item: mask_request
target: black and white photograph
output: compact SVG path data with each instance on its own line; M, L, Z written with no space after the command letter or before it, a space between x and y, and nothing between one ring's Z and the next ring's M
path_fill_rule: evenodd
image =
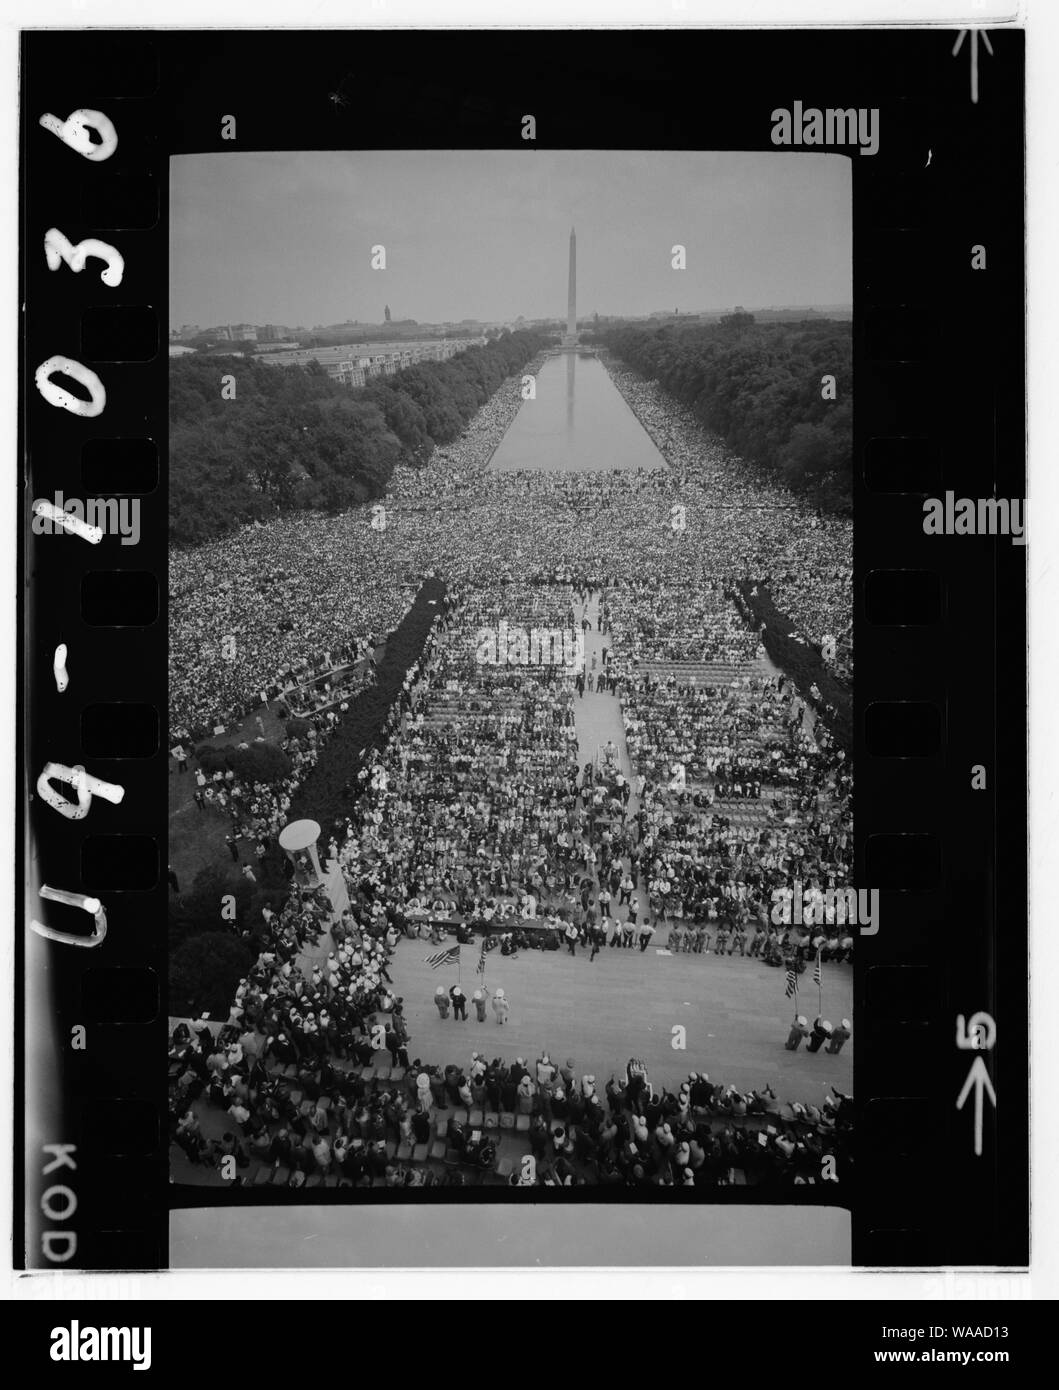
M171 27L37 26L18 35L18 488L13 993L14 1252L36 1297L85 1272L128 1300L193 1288L212 1301L345 1297L725 1299L758 1319L758 1300L858 1298L864 1361L1002 1360L1005 1318L946 1317L946 1303L1032 1297L1031 1178L1047 1169L1046 1061L1031 1067L1030 1006L1047 1022L1048 941L1030 943L1030 853L1047 854L1047 819L1031 844L1029 786L1046 799L1050 763L1029 757L1028 638L1046 639L1048 469L1030 504L1028 383L1047 402L1049 362L1028 338L1028 181L1026 33L991 0L977 19L711 20L696 0L633 18L440 16L385 0L323 1L294 28L188 12ZM177 1353L149 1316L111 1329L88 1315L49 1326L52 1359L163 1364ZM897 1287L938 1310L898 1316Z
M832 153L410 152L186 155L171 161L169 980L171 1177L182 1185L370 1189L518 1187L718 1190L738 1186L774 1195L846 1181L852 1131L854 933L878 927L878 895L852 883L851 181L849 159Z

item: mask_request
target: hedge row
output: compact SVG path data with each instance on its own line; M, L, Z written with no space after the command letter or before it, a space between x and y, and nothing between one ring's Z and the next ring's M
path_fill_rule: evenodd
M778 609L766 584L744 581L739 587L741 595L757 623L765 623L762 641L771 660L794 681L800 693L830 728L838 745L846 750L848 756L852 751L852 694L848 685L836 677L824 660L819 649L802 638L788 617ZM815 683L822 696L816 701L810 694L810 688ZM834 708L833 714L825 709L829 705Z
M305 779L292 802L290 818L310 817L322 824L324 841L343 827L361 788L356 775L371 759L371 752L385 741L389 714L400 696L406 675L421 657L435 619L445 610L446 587L440 579L427 577L401 623L387 639L384 656L376 671L376 683L359 692L332 732L320 760Z

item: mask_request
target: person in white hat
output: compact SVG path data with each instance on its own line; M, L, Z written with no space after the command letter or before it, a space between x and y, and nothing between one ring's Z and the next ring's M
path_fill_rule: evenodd
M809 1035L809 1029L807 1019L799 1014L792 1025L785 1044L786 1049L792 1051L797 1050L803 1039Z
M472 997L476 1013L477 1022L483 1022L486 1018L486 1003L484 993L482 989L475 989Z
M449 1013L450 1002L448 994L443 985L438 985L435 991L434 1001L441 1018L446 1019Z
M451 988L449 992L452 1002L454 1019L458 1019L467 1020L466 1003L466 997L458 984Z
M492 1003L492 1007L497 1020L498 1025L503 1025L508 1015L509 1009L509 1005L503 988L498 988L495 993Z
M840 1025L833 1030L831 1039L825 1049L826 1052L833 1055L839 1053L845 1043L851 1037L851 1022L847 1019L842 1019Z

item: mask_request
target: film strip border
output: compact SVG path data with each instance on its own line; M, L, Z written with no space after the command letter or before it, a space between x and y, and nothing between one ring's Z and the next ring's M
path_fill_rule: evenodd
M24 39L20 272L23 339L18 513L22 519L19 589L23 617L19 662L22 726L17 782L25 800L18 870L25 891L19 946L25 1002L19 1068L25 1084L23 1210L15 1213L28 1268L149 1269L166 1265L166 1137L164 1099L166 874L166 701L165 264L167 183L159 149L158 60L141 36L35 36Z
M859 941L854 1002L860 1025L854 1071L859 1108L858 1193L854 1208L854 1259L863 1266L1020 1265L1028 1261L1027 998L1025 455L1022 35L981 36L981 55L990 54L987 101L975 69L961 98L943 97L942 66L979 43L979 34L921 35L907 72L897 140L864 179L855 168L857 211L855 246L855 814L857 882L881 890L880 922Z
M924 530L925 499L1021 498L1024 488L1022 162L1023 34L993 33L988 99L966 89L957 34L893 32L853 34L354 35L341 88L356 92L348 126L328 104L336 58L328 35L30 35L24 40L22 281L26 301L23 395L22 710L30 727L18 768L29 802L19 868L29 887L24 916L41 918L41 884L100 898L109 928L97 955L27 929L18 943L26 1000L26 1235L30 1264L60 1258L80 1267L149 1267L165 1258L164 1052L165 630L165 361L161 353L169 153L225 149L221 120L235 113L244 149L357 148L364 140L359 108L387 109L373 148L523 147L526 111L549 148L768 148L773 111L795 84L822 104L881 111L880 147L870 159L854 152L856 821L858 883L881 889L879 932L860 941L857 965L859 1178L852 1202L857 1265L1022 1264L1027 1244L1024 550L1005 539ZM115 539L30 534L32 501L67 487L78 471L84 491L142 502L141 534L133 557ZM37 367L59 356L85 365L107 390L103 412L77 415L33 385ZM42 800L35 781L49 761L69 767L74 793L92 792L89 815L73 821ZM120 285L100 283L98 258L73 271L87 239L105 239L124 259ZM102 111L119 137L104 159L88 120L75 112ZM79 768L124 792L109 802L75 771ZM702 87L703 64L744 76ZM67 689L55 681L55 649L66 645Z

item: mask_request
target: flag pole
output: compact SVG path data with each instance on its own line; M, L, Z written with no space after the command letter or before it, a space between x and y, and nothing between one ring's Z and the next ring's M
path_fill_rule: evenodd
M822 947L818 947L816 960L814 970L815 980L818 986L818 998L819 1016L822 1016L822 964L821 957Z

